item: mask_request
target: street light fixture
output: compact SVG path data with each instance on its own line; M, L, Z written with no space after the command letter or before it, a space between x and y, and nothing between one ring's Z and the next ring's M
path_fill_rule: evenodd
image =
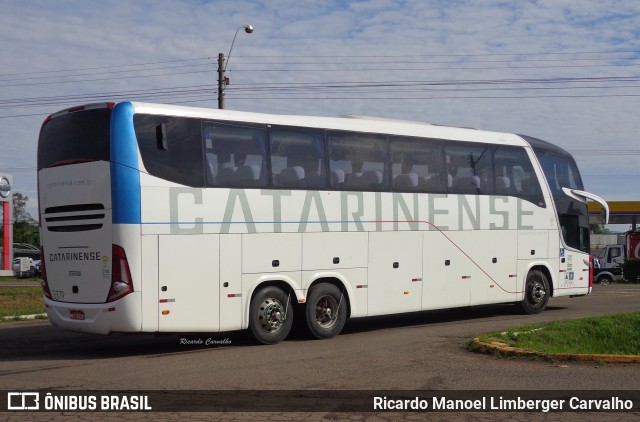
M219 53L218 58L218 109L224 109L224 90L229 81L225 76L225 72L229 62L231 55L238 33L242 29L244 29L245 33L250 34L255 30L251 25L242 25L236 29L227 58L225 63L224 53Z

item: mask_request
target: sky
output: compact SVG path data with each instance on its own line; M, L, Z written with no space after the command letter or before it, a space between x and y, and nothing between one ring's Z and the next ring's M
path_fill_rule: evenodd
M373 0L351 1L313 0L118 0L0 1L0 172L13 175L13 190L29 197L28 211L37 219L36 149L40 125L49 114L71 106L96 102L134 100L217 108L217 54L228 55L236 30L237 36L227 68L230 84L225 91L225 106L229 109L258 112L334 116L353 114L402 119L530 135L557 144L575 155L587 190L609 200L640 200L640 117L640 2L583 0ZM250 23L255 31L249 35L241 29Z

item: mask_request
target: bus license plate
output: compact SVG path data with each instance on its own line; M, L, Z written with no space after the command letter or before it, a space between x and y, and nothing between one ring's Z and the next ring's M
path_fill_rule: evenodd
M84 311L80 310L71 310L70 313L70 318L73 320L85 320L85 316Z

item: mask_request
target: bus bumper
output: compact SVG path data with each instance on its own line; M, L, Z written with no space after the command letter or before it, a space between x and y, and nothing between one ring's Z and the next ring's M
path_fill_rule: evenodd
M60 302L44 298L45 306L49 321L54 325L66 330L85 333L106 334L114 332L140 332L142 324L141 309L141 298L139 292L134 292L114 302L98 304L84 304Z

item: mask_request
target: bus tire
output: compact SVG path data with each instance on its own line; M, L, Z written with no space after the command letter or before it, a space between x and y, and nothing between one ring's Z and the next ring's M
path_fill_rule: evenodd
M550 297L549 281L543 272L537 270L533 270L528 273L524 288L525 297L519 304L520 309L527 314L540 314L546 307Z
M613 280L611 276L607 274L597 277L596 284L606 285L609 285Z
M306 318L308 327L312 335L318 339L327 339L337 336L342 330L346 322L348 310L348 306L346 298L340 288L330 283L320 283L312 288L307 300L306 309Z
M250 305L249 324L253 337L259 342L263 344L275 344L285 339L291 330L293 319L293 308L290 301L290 294L285 293L281 288L274 286L268 286L261 289L254 294Z

